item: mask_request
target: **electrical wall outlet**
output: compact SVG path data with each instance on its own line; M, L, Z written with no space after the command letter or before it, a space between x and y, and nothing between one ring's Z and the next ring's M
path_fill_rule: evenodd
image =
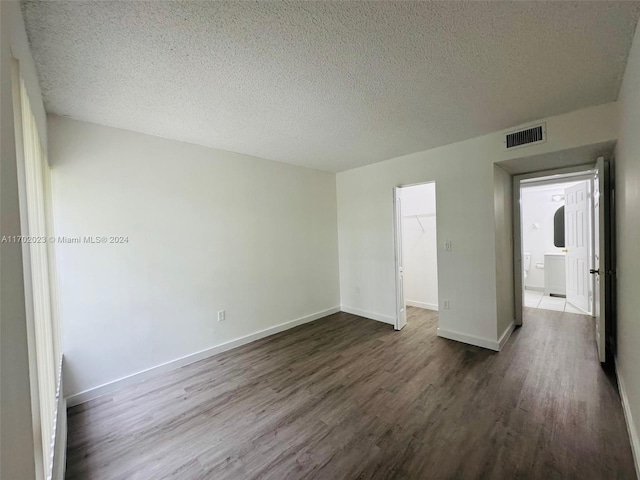
M450 308L450 304L449 300L443 300L443 309L448 309Z
M217 312L217 316L218 322L224 321L225 319L225 310L221 310Z

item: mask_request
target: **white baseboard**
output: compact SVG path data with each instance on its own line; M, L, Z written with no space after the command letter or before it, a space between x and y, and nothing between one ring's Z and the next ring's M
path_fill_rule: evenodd
M453 331L443 329L439 327L437 330L437 335L441 337L449 339L496 351L500 351L507 342L515 327L515 321L512 321L501 335L497 341L481 337L474 336Z
M633 457L636 470L636 476L640 479L640 439L637 432L630 408L625 386L624 382L617 367L617 357L615 360L615 367L621 401L628 432L630 440Z
M343 312L355 315L389 324L395 325L395 318L380 314L366 311L351 307L342 305L340 308Z
M498 343L498 351L502 350L502 349L509 339L515 327L515 320L513 320L505 330L499 338Z
M437 335L441 337L484 348L496 351L499 351L500 346L498 341L480 337L478 337L453 331L443 329L438 326Z
M524 288L525 290L540 291L544 292L545 289L544 286L538 287L540 286L525 286Z
M170 371L252 342L327 316L339 312L341 308L336 306L326 310L312 314L265 329L209 348L150 368L116 380L66 397L67 406L71 407L115 391L127 386L164 372Z
M416 301L412 300L405 300L405 305L410 306L431 310L438 311L438 305L436 304L421 302Z

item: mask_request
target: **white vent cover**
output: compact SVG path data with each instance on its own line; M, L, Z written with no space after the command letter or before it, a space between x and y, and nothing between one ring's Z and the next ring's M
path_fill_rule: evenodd
M505 134L503 142L505 150L509 150L526 146L546 142L546 123L542 123L537 125L514 131Z

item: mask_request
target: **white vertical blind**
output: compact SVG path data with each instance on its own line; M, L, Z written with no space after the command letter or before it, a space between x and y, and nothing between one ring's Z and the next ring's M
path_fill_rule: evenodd
M24 83L21 78L20 83L20 93L26 191L26 208L28 223L28 233L27 242L30 257L31 271L31 284L34 318L35 363L36 371L29 374L37 376L39 413L44 473L44 478L51 478L53 462L53 450L55 439L58 397L60 393L60 381L61 355L57 306L55 300L55 270L53 243L49 240L54 235L51 220L51 199L50 170Z

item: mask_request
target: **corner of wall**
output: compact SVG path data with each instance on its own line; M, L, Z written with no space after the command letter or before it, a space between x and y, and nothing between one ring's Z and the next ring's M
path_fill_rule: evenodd
M29 374L29 354L24 281L24 264L21 244L2 244L0 248L0 290L2 294L0 305L0 340L1 370L0 421L2 425L0 443L0 478L35 478L38 458L35 453L38 440L34 436L33 419L31 381ZM15 57L27 65L31 59L18 1L0 1L0 97L0 134L2 138L0 160L0 218L0 232L4 235L21 235L18 181L17 176L17 146L15 142L15 120L13 104L13 93L12 69ZM27 75L28 80L37 82L37 78Z
M67 401L61 391L58 398L57 414L54 453L52 475L52 480L64 480L65 476L66 464L67 427Z
M637 213L640 208L640 138L637 133L640 129L640 28L637 27L630 51L618 101L619 128L614 160L615 176L614 181L616 220L615 242L617 263L616 268L616 308L617 312L616 339L616 356L615 363L619 389L638 476L640 477L640 357L640 324L637 320L640 307L640 298L637 294L637 286L640 282L640 251L637 240L640 229L640 219Z
M498 165L494 164L494 209L495 221L494 226L495 230L494 241L495 245L496 291L495 297L496 301L496 336L500 345L504 337L505 343L513 329L515 316L514 253L513 222L513 178L509 173Z

